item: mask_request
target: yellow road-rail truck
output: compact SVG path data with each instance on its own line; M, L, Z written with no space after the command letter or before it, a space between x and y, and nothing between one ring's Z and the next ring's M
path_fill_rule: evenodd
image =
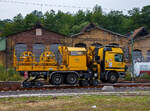
M117 82L117 81L119 77L123 77L125 76L126 66L123 57L124 57L122 49L118 47L111 46L107 46L99 48L93 47L92 45L89 49L78 47L72 47L60 46L58 47L54 49L56 50L42 52L39 57L39 58L38 62L35 54L29 51L24 51L18 56L17 52L15 49L13 58L14 62L14 66L18 72L22 74L27 75L27 79L23 82L23 87L40 87L43 85L42 82L39 82L40 79L48 80L50 84L55 85L68 84L73 85L78 84L82 86L94 85L94 86L98 85L100 79L103 82L108 82L113 83Z

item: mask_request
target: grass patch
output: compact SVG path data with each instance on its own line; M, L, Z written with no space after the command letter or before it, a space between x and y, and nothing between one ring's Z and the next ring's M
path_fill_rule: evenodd
M139 78L139 79L143 79L150 80L150 75L147 73L142 74Z
M55 98L50 96L46 97L31 97L13 98L6 98L0 99L0 110L3 111L150 111L150 107L149 105L150 101L150 97L148 96L100 96L94 95L90 96L86 95L87 96L67 96L59 97ZM92 108L95 104L96 108Z
M147 73L143 73L145 74L141 74L139 77L135 77L136 80L150 80L150 75ZM131 72L127 72L124 80L131 81L132 80L131 76Z
M11 68L7 69L2 65L0 65L0 81L19 81L23 79L19 74L20 73L16 72L14 68Z

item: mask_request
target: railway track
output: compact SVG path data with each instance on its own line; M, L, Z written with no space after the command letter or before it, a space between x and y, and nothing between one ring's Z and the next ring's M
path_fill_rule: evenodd
M148 83L142 83L126 82L122 82L113 84L107 83L102 84L104 83L102 83L97 86L93 87L95 86L88 86L84 87L78 86L70 86L66 85L60 86L44 85L43 87L39 88L24 88L21 86L21 82L0 82L0 91L15 91L19 90L17 91L33 90L46 90L61 89L74 89L89 88L101 88L105 86L112 86L116 88L123 87L150 87L150 82Z

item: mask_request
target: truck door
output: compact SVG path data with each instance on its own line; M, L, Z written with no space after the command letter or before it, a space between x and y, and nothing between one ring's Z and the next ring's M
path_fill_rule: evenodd
M106 52L105 66L106 69L120 71L124 71L125 67L125 65L123 61L124 61L123 58L123 54L120 53Z
M76 70L82 70L86 68L86 57L85 52L79 51L71 51L69 57L69 66L70 68L74 68Z
M114 64L113 65L113 60L114 54L110 52L105 52L105 69L112 69Z

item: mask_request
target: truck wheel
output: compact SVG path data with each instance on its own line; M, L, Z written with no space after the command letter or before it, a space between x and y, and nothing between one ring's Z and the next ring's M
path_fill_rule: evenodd
M116 83L118 80L118 75L116 73L112 72L111 71L108 75L108 82L111 83Z
M81 80L80 82L80 86L87 87L85 86L89 86L89 81L87 80Z
M66 80L67 83L71 85L74 85L78 83L78 78L76 74L68 74Z
M60 74L56 74L52 75L52 77L50 79L52 84L55 85L61 85L63 82L63 76Z

